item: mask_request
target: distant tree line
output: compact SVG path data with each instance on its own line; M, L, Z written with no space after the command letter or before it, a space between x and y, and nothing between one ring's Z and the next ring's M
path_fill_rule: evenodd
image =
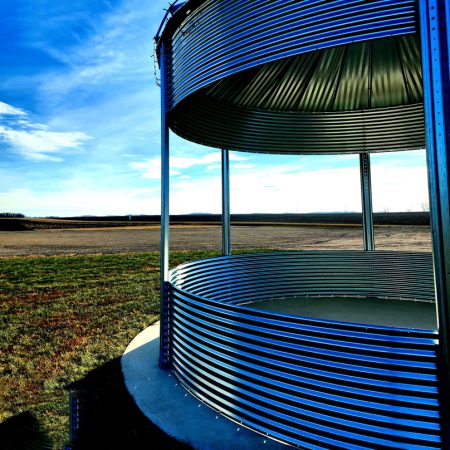
M1 212L0 215L0 217L15 218L25 218L25 215L20 213L6 212Z

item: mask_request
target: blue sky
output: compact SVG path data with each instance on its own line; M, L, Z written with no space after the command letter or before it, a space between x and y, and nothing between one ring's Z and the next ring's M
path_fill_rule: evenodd
M159 90L154 80L153 38L168 2L159 0L3 0L0 4L0 68L0 211L20 212L32 216L97 214L160 214L159 150L160 138L159 115ZM358 211L360 207L358 156L290 156L260 155L231 152L231 209L234 213L271 212ZM220 212L220 155L218 150L198 146L171 135L171 213L210 212ZM424 151L374 155L372 160L374 207L376 211L424 210L428 202Z

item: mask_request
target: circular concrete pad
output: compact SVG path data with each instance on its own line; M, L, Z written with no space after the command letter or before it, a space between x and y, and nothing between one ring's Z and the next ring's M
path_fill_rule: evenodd
M285 314L291 314L305 317L372 325L392 327L413 328L432 330L437 329L436 316L436 307L434 303L415 301L378 298L334 297L319 297L278 298L256 301L244 305L247 307Z
M169 372L160 370L158 363L159 351L159 323L147 328L134 338L127 348L121 359L122 369L127 388L140 409L150 421L171 436L180 441L188 444L197 450L252 450L260 448L270 450L284 450L287 446L243 427L223 417L191 395L180 385L174 375Z

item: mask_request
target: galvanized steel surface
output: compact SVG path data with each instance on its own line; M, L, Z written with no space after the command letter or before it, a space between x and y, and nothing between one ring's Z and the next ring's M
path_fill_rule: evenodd
M170 220L169 209L169 127L167 122L166 95L165 97L168 80L166 69L166 60L167 52L164 43L160 48L161 74L161 174L161 229L160 252L160 284L161 288L160 297L160 362L161 368L167 368L169 364L168 355L168 297L169 265L169 224Z
M230 255L231 251L231 239L230 241L231 233L230 208L230 175L229 170L230 166L229 161L229 151L226 149L221 149L221 168L222 200L222 255Z
M441 347L442 361L441 372L440 399L444 415L443 422L445 426L443 433L445 441L445 448L450 448L450 4L448 0L420 0L420 21L423 62L425 101L428 174L430 189L430 204L437 301L437 308Z
M220 104L206 97L194 107L186 105L170 116L172 130L187 139L205 145L230 148L234 150L268 153L293 154L308 154L378 152L424 148L424 133L423 108L422 104L376 110L328 113L276 112L253 110L246 108L236 108L228 104Z
M171 324L170 347L173 369L184 386L210 406L225 415L271 437L305 448L346 448L350 449L383 448L404 448L413 449L440 448L440 434L436 361L437 331L398 328L328 321L251 309L241 303L258 299L288 296L325 295L376 296L433 301L432 259L430 254L374 252L301 252L254 254L215 258L185 264L171 271Z
M170 125L174 131L187 139L209 146L246 151L284 153L372 152L424 148L420 55L416 33L416 6L413 0L325 1L310 0L258 1L217 0L195 1L191 0L175 14L158 43L171 43Z
M240 107L274 111L328 112L380 108L421 103L423 98L419 43L417 34L394 37L324 49L276 61L233 75L214 83L203 90L203 95L214 98L218 101L229 102Z
M171 36L173 49L172 64L172 106L176 105L188 95L213 82L255 66L308 52L355 42L415 32L416 16L416 9L414 0L339 0L335 1L299 0L264 0L255 2L251 0L207 0L198 7L192 10ZM189 8L189 2L184 8Z
M369 251L375 251L375 246L373 218L372 195L370 160L370 154L366 153L362 153L359 155L360 163L360 176L362 205L363 239L364 250Z

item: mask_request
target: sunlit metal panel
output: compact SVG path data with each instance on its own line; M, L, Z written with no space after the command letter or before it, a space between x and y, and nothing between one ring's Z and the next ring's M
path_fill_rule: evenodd
M432 255L423 253L354 252L298 252L243 255L208 259L183 265L171 271L173 312L173 369L185 387L211 407L228 417L269 436L303 448L397 448L420 449L441 448L436 363L437 331L388 327L316 319L247 308L245 303L267 298L324 295L389 297L393 302L402 300L433 301Z
M258 152L303 153L356 153L368 151L406 150L423 148L424 143L422 102L420 54L416 28L416 6L413 0L319 1L306 0L262 1L213 0L199 1L191 0L176 11L157 42L170 42L173 48L170 90L170 126L181 137L210 146ZM366 111L377 109L376 116L369 116L369 123L377 116L377 132L365 127ZM312 134L312 140L302 133L311 123L320 129L319 136ZM402 121L393 120L390 116L397 113L402 106ZM352 127L352 133L339 137L347 125ZM350 113L356 111L361 114L356 117ZM225 115L237 120L224 120ZM327 140L333 134L336 141Z
M427 155L430 195L430 205L435 273L437 310L439 326L441 361L441 402L443 413L445 448L450 448L450 3L446 0L420 0L420 23L423 60L427 147Z

